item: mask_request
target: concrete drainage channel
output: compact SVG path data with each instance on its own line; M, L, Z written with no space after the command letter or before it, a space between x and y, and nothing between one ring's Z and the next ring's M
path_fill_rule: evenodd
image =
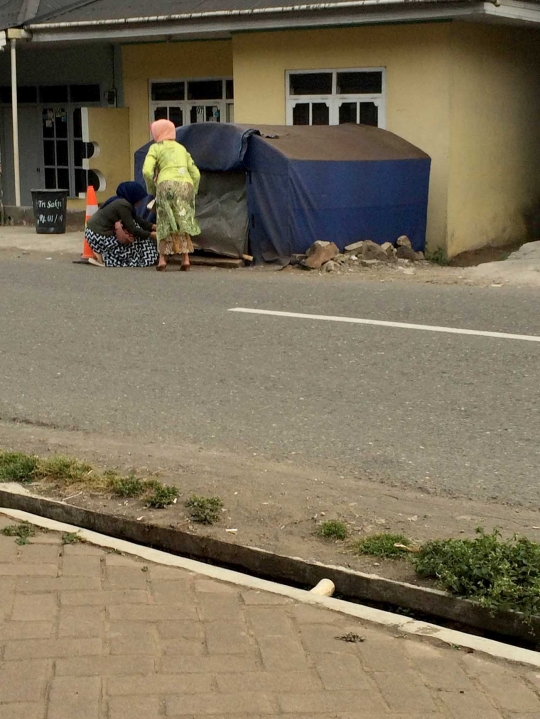
M528 627L513 613L498 614L495 618L469 601L453 597L441 591L400 582L339 567L310 562L302 559L274 554L261 549L234 544L174 529L145 524L129 519L101 513L48 499L0 488L0 507L21 511L139 545L141 549L150 548L188 560L195 560L214 567L241 573L250 581L277 582L294 592L310 589L309 595L320 601L335 602L339 609L359 616L370 612L388 617L383 623L400 627L410 623L418 625L418 631L410 629L404 631L432 636L438 635L441 640L494 654L486 648L492 645L505 648L494 655L540 666L540 653L529 650L536 646L540 635L540 620ZM462 637L451 642L443 636ZM329 599L334 591L338 599ZM447 626L459 627L459 631L455 631Z

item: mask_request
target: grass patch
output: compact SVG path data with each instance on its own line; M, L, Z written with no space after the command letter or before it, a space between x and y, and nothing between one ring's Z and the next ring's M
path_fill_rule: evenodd
M62 455L54 455L44 459L39 459L37 465L35 473L36 478L46 479L53 482L70 486L79 483L86 483L90 478L93 473L93 469L91 465L73 458Z
M113 472L106 473L108 483L108 487L114 496L124 498L141 498L149 507L156 508L165 508L173 504L178 497L178 490L175 486L166 485L159 481L154 479L147 480L139 478L132 474L124 477Z
M109 488L115 496L127 498L140 497L145 491L145 483L139 478L132 474L125 476L119 475L115 472L110 471L105 473Z
M11 482L26 483L34 481L36 469L38 464L38 459L37 457L17 452L7 452L0 450L0 482Z
M222 500L218 497L212 497L208 498L194 495L186 501L185 505L189 512L191 519L198 523L211 525L218 521L223 504Z
M401 534L396 534L382 533L358 539L352 546L357 554L374 556L389 559L403 558L409 555L407 548L411 544L410 540Z
M136 477L134 473L124 476L110 470L102 473L96 470L89 464L72 457L61 455L54 455L43 459L35 456L22 453L7 452L0 450L0 482L43 482L62 491L89 491L103 495L109 494L115 497L126 498L139 498L147 502L148 506L156 508L164 508L174 503L178 496L178 490L174 487L166 485L154 479L148 480Z
M67 545L81 543L85 543L85 540L77 533L64 533L62 536L62 544Z
M146 483L149 490L146 496L146 500L147 506L154 508L165 508L175 503L178 497L178 489L173 486L167 485L155 480L151 480Z
M37 534L34 526L27 522L23 522L19 524L9 525L0 530L0 533L6 536L16 537L15 542L19 545L24 545L29 544L29 539Z
M488 533L479 528L475 539L455 539L431 541L425 544L414 558L415 569L419 576L437 578L446 590L456 595L470 599L493 613L510 610L522 612L528 622L535 615L540 615L540 544L518 536L503 540L498 530Z
M338 520L329 520L321 523L317 529L318 536L325 539L338 540L345 540L349 534L349 528L345 522Z

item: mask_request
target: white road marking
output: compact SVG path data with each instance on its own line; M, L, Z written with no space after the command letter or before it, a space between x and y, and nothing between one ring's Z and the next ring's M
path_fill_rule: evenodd
M232 308L228 311L242 313L314 320L328 321L348 323L379 326L435 332L488 337L500 339L506 339L519 340L531 342L540 342L540 336L515 334L447 327L385 321L348 317L308 314L257 309L243 308Z

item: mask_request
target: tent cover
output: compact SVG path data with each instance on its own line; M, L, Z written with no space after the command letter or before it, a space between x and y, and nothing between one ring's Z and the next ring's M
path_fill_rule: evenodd
M250 251L258 260L282 257L305 252L315 240L334 241L341 250L350 243L369 239L379 243L393 242L401 235L408 235L416 251L424 249L425 240L430 164L429 156L401 138L385 130L363 125L316 126L249 126L215 123L200 123L177 128L177 140L186 146L203 175L197 203L197 214L203 234L195 240L201 248L236 257L246 252L249 240ZM138 181L142 182L142 167L150 142L135 153L135 174Z

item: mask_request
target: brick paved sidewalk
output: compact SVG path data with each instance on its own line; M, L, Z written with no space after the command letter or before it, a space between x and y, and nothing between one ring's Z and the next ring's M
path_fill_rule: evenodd
M276 595L244 589L174 568L151 565L85 544L62 545L60 534L40 533L26 546L17 546L13 539L0 535L0 718L5 719L155 719L159 717L272 719L279 716L294 719L469 719L540 719L540 675L520 667L498 663L412 637L401 638L384 629L322 609L310 607ZM364 643L348 643L335 638L350 632L365 636ZM10 523L0 516L0 527Z

